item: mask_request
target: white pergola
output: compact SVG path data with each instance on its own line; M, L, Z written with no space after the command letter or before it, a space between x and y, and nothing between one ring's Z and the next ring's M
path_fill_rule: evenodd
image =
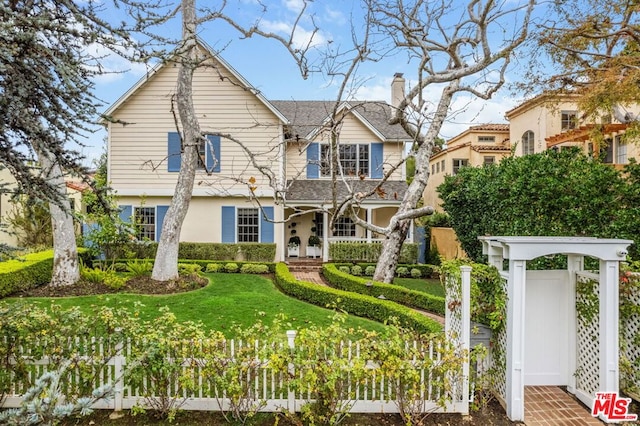
M526 261L540 257L558 254L568 254L568 270L559 275L562 281L568 281L563 290L567 296L559 306L566 306L568 313L565 327L566 333L566 360L562 366L568 390L576 394L575 378L577 350L576 345L576 272L584 271L584 255L599 259L599 382L597 386L598 392L619 392L619 372L618 368L619 348L618 328L619 324L619 262L626 260L627 248L633 241L629 240L574 237L528 237L496 236L491 237L479 237L483 245L483 254L488 255L489 263L497 267L507 282L506 369L505 403L508 417L513 421L524 421L525 364L528 352L535 348L525 348L525 300L527 281ZM596 395L576 395L589 406ZM508 271L503 270L504 260L508 261Z

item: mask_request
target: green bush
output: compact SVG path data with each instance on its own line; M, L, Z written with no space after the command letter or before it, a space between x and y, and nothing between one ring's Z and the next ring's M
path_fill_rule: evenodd
M350 273L350 267L348 266L341 266L339 267L340 271L341 271L345 273Z
M406 307L388 300L381 300L376 297L328 287L297 280L289 271L286 265L278 262L275 269L275 283L285 293L291 296L322 307L336 307L352 314L381 322L385 322L395 316L401 325L421 333L428 333L441 331L441 326L437 322ZM332 265L335 273L350 276L340 272ZM363 278L351 277L358 280L367 281ZM444 303L442 299L442 312L444 312Z
M236 263L226 263L224 266L224 271L228 273L234 273L238 272L239 268L238 264Z
M115 290L119 290L126 286L127 278L120 276L116 273L110 270L104 277L103 284Z
M356 243L346 242L344 243L331 243L329 247L329 256L336 262L375 262L380 256L382 248L382 244L376 243ZM399 263L416 263L418 258L418 244L405 242L403 245L399 259Z
M355 276L361 276L362 274L362 267L361 267L357 265L353 265L355 266L351 267L351 274Z
M263 264L250 264L248 263L243 265L240 269L240 272L244 274L264 274L269 273L269 269L267 265Z
M190 260L207 260L228 261L235 260L240 250L246 261L255 262L273 262L276 252L276 245L272 243L240 243L236 244L224 243L201 243L181 242L179 245L179 259ZM109 248L117 255L113 258L120 259L133 259L154 258L157 250L157 243L151 242L145 242L143 243L130 243Z
M191 275L196 274L202 271L202 267L200 265L191 263L178 263L178 270L180 275Z
M372 265L370 265L365 267L365 275L368 276L373 276L375 272L376 267Z
M411 278L418 279L422 277L422 273L421 273L420 269L414 268L413 267L410 271Z
M48 250L43 252L31 253L16 259L8 260L0 263L0 297L4 297L19 291L24 291L32 288L50 283L52 274L54 250ZM80 260L83 264L91 264L91 260L87 258L87 250L83 248L79 248L78 253Z
M206 265L206 269L205 272L211 273L215 273L220 271L223 270L223 265L218 263L210 263Z
M401 277L406 277L409 275L409 271L407 267L401 266L402 267L397 267L395 272L396 276Z
M81 279L91 283L99 284L104 282L105 277L108 273L108 272L98 267L94 268L81 267L80 272Z
M127 272L130 277L141 277L150 276L152 272L153 268L153 263L147 260L139 260L137 259L132 261L127 262Z
M367 278L357 277L344 272L337 268L335 264L324 264L322 274L330 282L333 287L347 291L378 297L381 295L388 299L404 305L444 315L445 309L445 303L444 298L406 288L401 286L374 282Z

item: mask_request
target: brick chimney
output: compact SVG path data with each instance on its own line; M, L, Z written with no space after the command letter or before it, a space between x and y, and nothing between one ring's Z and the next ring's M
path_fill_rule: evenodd
M395 73L391 85L391 105L394 107L398 107L400 103L404 100L405 94L405 80L402 73Z

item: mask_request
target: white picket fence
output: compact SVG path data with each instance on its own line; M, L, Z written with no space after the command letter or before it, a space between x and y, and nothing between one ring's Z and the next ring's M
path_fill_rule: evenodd
M98 401L93 408L116 410L129 409L135 406L150 407L149 400L157 397L142 390L144 386L136 387L129 385L127 362L131 353L136 350L134 343L112 343L97 338L79 338L61 344L67 349L78 354L80 359L93 365L91 388L111 384L116 393L112 399ZM298 366L290 364L287 373L277 372L270 368L268 362L256 359L246 377L251 389L249 395L262 412L299 411L301 406L312 401L314 397L311 392L295 392L288 388L285 374L294 377L298 372ZM342 403L355 413L396 413L399 409L396 399L398 388L378 367L375 362L368 361L367 365L372 371L364 381L347 381L346 398ZM424 385L419 404L423 412L447 412L468 413L469 394L468 367L450 369L446 374L453 387L443 396L442 375L434 376L433 369L420 369L421 378ZM229 409L230 402L203 372L204 364L201 360L187 357L177 358L173 360L197 381L196 390L184 391L176 381L171 386L169 394L180 399L180 410L220 411ZM26 361L29 379L22 382L15 381L0 407L7 408L20 406L29 384L54 365L60 365L60 360L55 358L56 349L50 347L62 345L44 341L32 345L28 348L19 348L19 356ZM441 345L432 341L418 351L438 364L443 363ZM360 357L360 345L350 342L345 342L340 345L341 356L353 361ZM246 343L229 340L223 343L230 356L248 347ZM81 380L77 372L72 371L66 373L67 386L76 386ZM294 348L296 331L288 331L287 336L289 348ZM251 342L249 348L260 348L260 342ZM444 406L437 403L444 396L447 401ZM203 342L187 342L186 345L203 345ZM423 343L407 342L406 347L418 345ZM50 355L38 357L42 352Z

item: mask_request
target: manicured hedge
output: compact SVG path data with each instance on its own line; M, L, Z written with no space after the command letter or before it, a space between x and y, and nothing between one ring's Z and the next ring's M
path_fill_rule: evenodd
M357 277L339 270L339 264L323 264L323 275L333 286L346 291L354 292L368 295L376 297L383 295L385 298L402 304L442 315L445 313L445 303L444 298L406 288L401 286L375 282L365 277Z
M226 243L201 243L181 242L179 245L179 251L178 255L180 259L202 259L218 261L234 261L241 248L245 261L256 262L274 262L276 251L276 244L270 243L240 243L236 244ZM124 259L122 258L137 259L154 258L156 253L158 244L154 242L143 242L139 243L132 243L117 247L112 247L112 252L116 254L115 258Z
M409 271L412 269L417 269L421 271L422 278L428 278L436 274L436 266L427 264L398 264L398 267L406 267ZM362 271L366 271L367 267L372 266L374 267L378 264L372 263L358 262L354 264L350 263L334 262L338 268L341 266L347 266L351 267L355 265L362 267Z
M229 263L229 261L216 261L197 259L185 259L181 258L177 261L180 263L191 264L197 264L201 266L203 271L206 270L207 265L214 263L220 264L222 266L221 271L223 271L225 265ZM237 264L240 269L245 265L258 265L262 264L267 266L271 274L275 271L275 262L239 262L233 261L233 263ZM134 260L141 261L146 261L152 264L154 263L155 259L151 258L143 258L141 259L115 259L112 263L121 265ZM93 265L100 266L100 262L95 260ZM112 261L106 261L107 265L111 265Z
M285 293L298 299L303 300L318 306L327 307L335 306L351 314L381 322L385 322L392 317L397 317L401 325L423 333L439 332L443 329L437 322L406 307L388 300L382 300L375 297L350 292L296 280L284 263L277 263L275 270L275 283Z
M27 290L32 288L50 283L52 278L53 260L54 254L53 249L41 252L33 253L14 259L0 262L0 297L4 297L19 291ZM87 250L79 247L78 251L79 257L86 262Z
M329 257L336 262L375 262L380 256L382 249L382 244L378 243L365 243L343 242L341 243L331 243L329 247ZM412 264L417 262L418 258L418 243L404 243L401 252L399 259L399 263L407 263Z

